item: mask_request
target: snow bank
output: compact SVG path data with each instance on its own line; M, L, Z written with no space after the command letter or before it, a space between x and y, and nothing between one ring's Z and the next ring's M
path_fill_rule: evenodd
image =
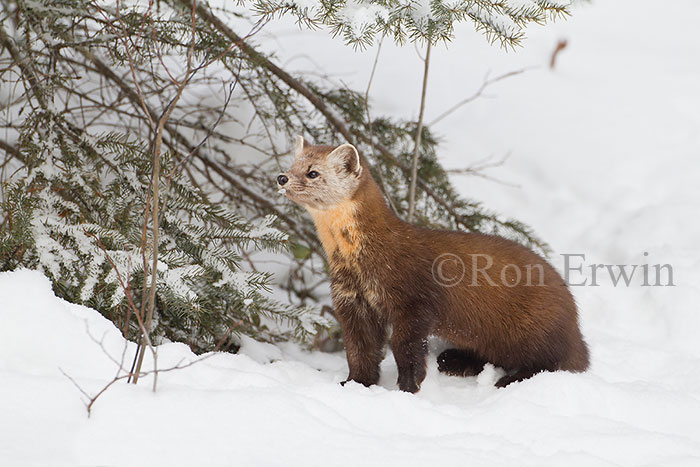
M700 456L700 396L697 360L591 336L595 364L588 374L549 373L499 391L492 386L499 373L490 366L477 378L457 378L438 375L433 354L424 388L416 396L400 392L395 387L396 370L390 354L384 362L380 386L367 388L354 384L339 386L347 371L343 356L304 352L292 345L273 346L244 339L241 355L213 354L184 369L160 374L158 392L152 393L148 376L137 386L117 383L98 400L89 419L77 388L61 373L61 369L92 395L113 377L123 351L128 363L135 346L122 340L117 329L95 311L59 300L52 294L48 280L38 273L25 270L0 274L0 377L4 383L0 387L0 458L4 465L377 465L536 465L610 465L667 464ZM161 369L198 358L184 345L168 343L159 348ZM655 369L666 368L662 374L645 375L634 363L640 358Z

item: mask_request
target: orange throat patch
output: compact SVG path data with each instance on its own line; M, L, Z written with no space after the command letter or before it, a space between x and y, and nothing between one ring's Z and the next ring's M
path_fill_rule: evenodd
M308 209L315 223L318 234L329 261L331 261L336 251L345 259L351 259L359 253L360 247L360 233L356 217L356 213L357 205L352 201L344 201L333 208L328 210L322 210L310 208Z

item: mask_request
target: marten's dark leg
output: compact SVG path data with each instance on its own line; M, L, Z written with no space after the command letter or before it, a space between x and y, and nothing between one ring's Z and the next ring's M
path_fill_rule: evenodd
M519 382L528 379L533 376L543 371L548 371L543 369L519 369L515 373L503 376L496 382L495 387L501 388L505 387L514 382Z
M414 393L418 391L426 375L427 338L428 332L427 325L424 330L423 327L414 322L408 321L409 322L394 324L393 331L390 343L398 368L398 378L397 383L400 390Z
M481 357L475 352L469 349L447 349L440 354L437 359L439 371L446 374L456 376L477 376L482 370L487 361Z
M372 310L366 302L358 300L343 300L340 304L336 304L336 315L341 325L349 370L347 381L354 381L369 386L377 383L380 375L380 364L384 354L384 348L387 338L386 324L377 313Z

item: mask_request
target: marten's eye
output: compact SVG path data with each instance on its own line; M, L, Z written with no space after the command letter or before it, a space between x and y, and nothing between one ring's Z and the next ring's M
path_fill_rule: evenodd
M306 174L307 177L311 179L317 178L320 174L316 171L314 171L312 170Z

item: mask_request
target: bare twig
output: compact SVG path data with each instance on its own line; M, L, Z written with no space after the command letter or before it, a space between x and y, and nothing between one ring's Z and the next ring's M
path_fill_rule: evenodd
M102 394L104 394L112 385L129 377L128 373L122 375L116 376L104 386L95 394L91 395L84 389L80 385L76 380L61 368L59 370L81 393L87 400L84 401L88 414L89 418L94 405ZM184 363L184 359L180 360L175 366L157 370L149 371L142 371L139 375L143 377L153 374L172 372L172 371L184 369L194 365L214 355L214 353L210 353L191 361ZM121 371L125 371L123 367Z
M372 129L372 122L370 114L369 103L369 97L370 91L375 73L377 67L382 45L383 43L384 37L383 35L380 41L379 41L377 50L366 89L364 97L365 109L367 116L367 123L369 131L370 137L370 147L373 152L374 150L374 141Z
M375 73L378 63L384 38L383 35L378 44L377 50L364 96L364 103L369 133L369 145L374 157L375 148L372 121L370 113L369 100L369 96ZM381 188L385 195L389 203L389 205L395 214L399 214L390 195L386 188L386 182L381 170L378 170L379 179Z
M501 180L484 173L487 170L498 167L503 166L511 154L509 153L498 159L496 159L492 156L476 161L471 165L465 168L457 169L446 169L445 172L449 174L456 175L476 176L488 180L504 185L518 188L519 185Z
M407 217L407 221L411 222L413 218L415 207L415 199L417 180L418 176L417 171L418 162L420 151L421 141L423 126L423 119L425 107L425 103L428 77L430 62L431 42L427 41L426 54L424 61L424 67L423 80L420 103L420 107L416 130L415 143L411 169L409 195L409 204Z
M224 89L225 98L223 106L216 121L208 128L206 136L195 146L190 151L185 157L181 159L173 170L176 171L180 170L191 158L206 142L214 133L217 127L226 113L229 104L234 92L238 79L239 74L236 74L235 79L232 83L229 84L228 95ZM242 66L242 60L239 65L239 73Z
M525 68L516 70L505 73L494 78L489 78L490 71L487 73L481 85L474 94L460 101L431 121L428 125L430 126L434 125L448 116L463 106L477 99L482 96L484 91L490 86L498 82L513 76L519 75L533 68Z
M116 15L117 19L121 24L121 32L117 30L113 23L110 19L108 14L96 3L92 4L101 14L103 19L110 27L112 34L122 42L128 58L130 72L131 72L133 83L141 105L149 122L151 129L155 131L156 125L154 120L148 111L145 99L140 85L136 75L136 69L132 49L128 42L129 40L133 43L133 48L137 48L137 42L141 37L143 32L143 28L151 22L149 20L153 4L151 0L147 10L144 14L144 21L135 38L133 38L127 32L120 13L120 1L116 0Z
M186 86L197 70L193 70L192 60L194 53L196 34L196 1L192 1L192 17L191 22L192 32L190 45L187 52L186 65L183 81L174 81L176 88L176 92L161 114L156 125L154 138L152 146L152 158L151 193L152 207L151 216L152 224L151 235L152 239L151 258L151 280L149 289L147 313L145 319L145 329L141 332L145 334L150 333L156 299L159 247L160 221L160 192L161 150L165 126L182 95ZM132 382L137 385L145 351L142 345ZM157 370L154 379L154 392L156 388Z

